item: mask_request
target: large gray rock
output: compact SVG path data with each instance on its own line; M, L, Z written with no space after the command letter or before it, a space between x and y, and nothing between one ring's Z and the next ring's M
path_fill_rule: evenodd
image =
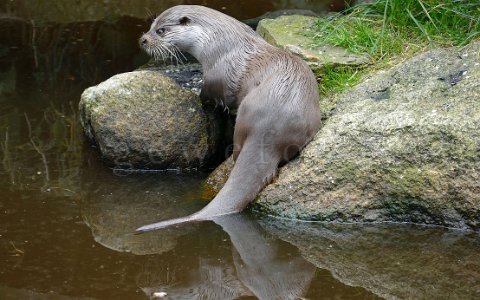
M480 43L476 42L462 49L454 48L433 50L417 56L390 70L378 72L348 92L334 96L337 107L336 111L297 159L282 169L277 180L260 194L256 207L262 211L291 218L327 221L354 222L359 221L391 221L436 224L461 228L480 228L480 56Z
M115 165L130 168L189 168L203 166L213 155L217 146L219 130L217 122L212 112L204 109L198 96L190 90L180 87L175 81L159 72L150 70L144 70L116 75L98 85L84 91L79 105L82 124L89 139L97 144L103 156Z
M261 192L254 207L260 211L289 218L338 222L409 222L444 225L450 227L479 229L480 225L480 60L480 42L461 49L455 48L433 50L413 58L390 70L376 73L351 90L328 99L321 99L321 103L337 103L337 107L313 140L301 153L299 157L281 169L278 178ZM232 162L226 162L210 176L207 182L213 190L219 189L227 178Z

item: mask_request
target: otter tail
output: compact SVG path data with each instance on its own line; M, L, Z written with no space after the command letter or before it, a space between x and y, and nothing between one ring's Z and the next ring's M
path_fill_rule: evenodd
M241 150L230 175L224 186L213 200L201 210L189 216L167 220L137 228L137 232L142 232L164 228L188 222L211 220L219 216L237 213L243 210L272 179L276 172L280 160L280 156L273 154L276 152L272 145L267 145L260 143L250 142L247 140ZM251 141L259 141L256 139L249 139Z

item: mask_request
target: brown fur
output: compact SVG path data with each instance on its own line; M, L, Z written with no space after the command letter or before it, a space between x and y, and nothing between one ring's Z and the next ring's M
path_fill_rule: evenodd
M219 104L231 109L238 109L234 134L234 157L235 165L225 185L215 198L203 209L189 216L165 221L141 227L139 231L152 230L190 221L209 220L218 216L241 212L271 180L276 173L279 163L288 161L300 151L313 137L320 125L317 84L312 72L302 60L285 51L269 45L248 26L222 13L205 7L181 5L170 8L157 17L148 32L141 37L140 42L147 52L160 59L170 54L178 58L180 51L190 52L202 65L204 73L204 85L200 97L213 99Z

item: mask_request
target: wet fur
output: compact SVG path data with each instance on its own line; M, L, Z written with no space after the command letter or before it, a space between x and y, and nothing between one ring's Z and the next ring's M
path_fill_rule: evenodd
M140 42L147 52L159 58L180 51L190 52L202 65L204 74L204 85L200 96L205 99L214 99L217 103L231 109L238 108L234 133L234 167L225 185L214 199L204 208L198 212L186 217L164 221L139 228L138 232L167 227L172 225L191 221L210 220L218 216L240 212L246 207L275 175L279 164L288 161L298 153L313 137L320 125L317 84L312 72L302 60L267 43L249 27L233 18L214 10L200 6L181 5L170 8L161 14L153 23L148 33L143 35Z

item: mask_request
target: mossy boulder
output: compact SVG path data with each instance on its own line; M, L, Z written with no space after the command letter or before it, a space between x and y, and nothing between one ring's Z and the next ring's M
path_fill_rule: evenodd
M290 15L288 16L283 16L273 19L264 19L259 22L257 29L257 33L265 39L268 43L287 50L297 55L307 62L312 69L317 70L321 70L324 65L358 65L367 64L369 61L368 57L352 54L345 49L340 47L326 45L322 46L312 45L312 40L308 35L309 31L313 36L312 28L319 18L314 16Z
M84 91L79 106L82 124L87 136L100 150L103 157L114 165L125 168L192 168L204 166L214 154L217 146L219 129L212 111L205 109L197 95L191 91L181 87L172 79L159 72L150 70L143 70L134 72L119 74L98 85Z
M442 225L450 227L480 229L480 99L480 41L462 48L437 49L419 55L389 70L372 74L363 82L350 90L320 101L337 103L336 109L317 134L313 141L302 151L298 158L281 169L278 178L261 192L254 206L258 211L289 218L337 222L409 222Z

